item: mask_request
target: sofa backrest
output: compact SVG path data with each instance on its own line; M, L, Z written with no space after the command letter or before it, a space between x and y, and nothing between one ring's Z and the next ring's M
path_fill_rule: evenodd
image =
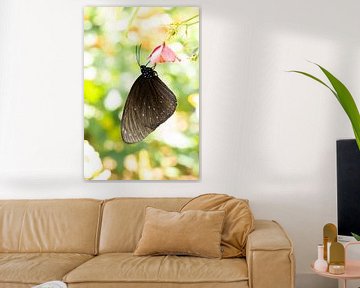
M170 211L179 211L184 204L188 202L191 198L117 198L105 201L103 208L102 222L100 231L99 252L100 253L133 252L141 236L144 220L145 208L149 206Z
M103 201L88 199L65 199L63 200L0 200L0 252L26 252L30 253L43 252L55 252L72 253L97 254L97 240L101 216L101 208Z

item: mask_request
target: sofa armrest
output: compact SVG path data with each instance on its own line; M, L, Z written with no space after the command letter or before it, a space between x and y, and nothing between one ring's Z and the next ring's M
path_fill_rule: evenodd
M268 220L255 220L255 229L248 237L246 251L246 258L248 267L249 281L249 288L267 288L271 287L282 288L294 288L295 286L294 280L295 268L295 262L293 252L293 246L291 241L282 227L277 222Z

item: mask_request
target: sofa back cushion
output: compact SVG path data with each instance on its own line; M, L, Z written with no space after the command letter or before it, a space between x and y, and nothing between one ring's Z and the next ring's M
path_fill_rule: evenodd
M108 200L104 202L99 248L99 253L133 252L141 236L144 222L145 210L148 206L169 211L179 211L184 204L188 202L191 198L118 198Z
M25 252L29 253L46 252L78 253L91 254L96 254L97 250L97 241L101 212L102 201L87 199L66 199L62 200L0 200L0 252Z
M248 235L254 230L254 218L250 208L248 200L237 199L232 196L224 194L216 194L211 193L207 194L204 194L190 200L180 211L196 210L217 211L222 210L226 212L223 231L222 230L221 244L223 253L222 258L242 257L246 257L246 244Z

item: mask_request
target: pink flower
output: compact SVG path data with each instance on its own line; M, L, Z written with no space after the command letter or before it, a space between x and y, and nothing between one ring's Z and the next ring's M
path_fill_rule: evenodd
M181 61L176 55L174 51L167 46L165 45L165 41L163 44L156 47L152 52L148 58L152 64L162 63L169 62L175 62L176 60Z

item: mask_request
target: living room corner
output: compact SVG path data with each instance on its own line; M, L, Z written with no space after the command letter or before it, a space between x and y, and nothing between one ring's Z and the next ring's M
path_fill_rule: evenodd
M356 1L294 1L237 0L217 1L191 0L186 2L175 0L144 1L140 0L91 1L67 0L1 0L0 5L0 201L28 199L46 201L71 201L63 209L79 210L80 216L89 215L87 230L82 231L97 245L80 247L69 248L90 255L76 260L96 270L88 260L99 253L115 253L122 249L127 253L134 252L141 234L145 238L145 228L132 230L129 243L113 244L114 239L100 240L105 218L121 231L116 220L120 212L110 212L118 206L130 213L132 205L140 212L130 219L143 224L144 217L157 216L155 223L160 223L162 211L142 211L148 206L172 212L185 213L187 209L181 209L191 199L206 193L226 194L249 204L256 225L270 231L271 239L280 239L274 250L286 250L281 257L274 256L289 275L294 272L295 288L335 288L339 285L337 280L317 275L311 266L317 258L317 245L323 242L323 226L328 223L338 224L338 139L355 139L353 128L337 99L325 88L306 78L286 71L293 70L306 71L322 79L328 79L309 61L318 63L336 75L350 91L356 103L360 103L360 56L359 17L360 3ZM158 180L112 179L105 181L84 180L84 141L86 137L84 114L84 21L84 7L144 7L199 7L199 52L194 52L199 70L197 92L200 96L198 126L198 173L192 178ZM156 59L147 72L169 84L180 78L165 75L167 65ZM142 45L144 62L150 60L157 47ZM72 287L76 287L79 275L69 273L65 278L52 280L75 281ZM116 199L129 199L133 197L144 202L126 205ZM170 42L168 46L159 42L160 49L173 49L178 55L177 46ZM169 65L185 65L186 61L183 55L181 61L173 58ZM145 75L137 66L134 53L126 57L131 58L138 74ZM360 280L352 280L347 283L348 288L360 287ZM258 240L248 236L250 254ZM224 215L204 215L199 212L194 218L225 217ZM124 134L123 120L120 116L116 128ZM95 200L76 206L77 200L83 198ZM207 257L188 257L197 259L197 265L201 266ZM276 284L258 284L262 288L277 288ZM132 258L126 255L118 261L129 263ZM119 137L119 142L133 141L133 138ZM181 68L172 68L171 73L181 73ZM233 287L249 287L253 284L241 284ZM137 78L130 78L129 89ZM157 198L168 199L159 204ZM360 227L354 227L354 232L360 232ZM256 234L266 239L268 234ZM360 253L354 249L355 259ZM156 122L152 130L159 129ZM55 250L63 247L54 244ZM360 209L354 211L355 219ZM183 107L178 98L178 107ZM87 287L97 287L95 283Z

